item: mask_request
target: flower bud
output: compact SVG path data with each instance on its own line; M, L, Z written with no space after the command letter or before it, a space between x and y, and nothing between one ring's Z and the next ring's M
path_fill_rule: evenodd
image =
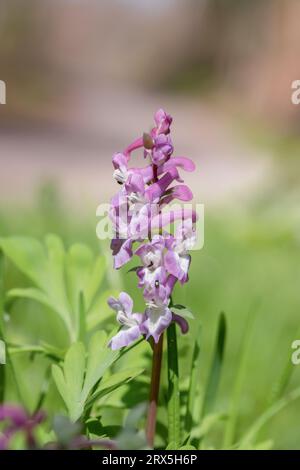
M150 150L153 148L154 144L154 142L150 134L148 133L144 133L143 136L143 144L145 148L145 149Z

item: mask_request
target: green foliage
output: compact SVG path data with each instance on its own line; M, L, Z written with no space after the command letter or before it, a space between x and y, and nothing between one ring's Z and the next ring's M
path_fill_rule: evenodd
M185 337L178 333L177 348L179 375L180 408L175 417L181 428L180 442L169 442L168 437L168 375L165 360L162 378L156 442L159 448L206 449L249 449L298 448L297 429L299 418L299 369L290 363L291 341L299 337L298 284L299 261L299 242L294 223L297 219L292 209L280 211L280 218L273 206L253 207L248 207L236 218L227 213L223 219L206 219L206 243L203 251L193 253L189 285L176 289L176 300L192 307L187 309L180 304L174 305L174 312L189 319L190 331ZM89 367L91 340L96 335L111 334L115 318L106 304L107 297L120 288L111 278L105 256L95 256L97 244L92 238L93 220L76 225L65 217L55 217L55 224L36 213L23 212L19 218L0 215L2 234L27 233L26 237L2 237L0 241L2 255L0 265L6 270L0 276L2 307L0 316L7 352L7 363L0 371L5 372L1 399L22 404L31 412L42 407L49 417L43 428L43 444L55 438L52 425L54 415L72 414L82 422L86 436L120 440L120 448L145 448L145 406L140 405L148 399L151 364L150 349L146 342L121 354L101 373L102 361L106 359L100 352L93 356L95 361ZM140 293L137 288L133 274L121 280L132 294L136 292L135 301L138 312L142 305ZM43 233L57 229L65 243L52 236L43 242L29 236ZM140 414L135 424L125 427L127 418L137 405ZM219 339L225 336L218 314L223 308L226 314L226 344ZM91 387L85 386L88 367L96 371L91 376L97 382ZM67 389L67 403L51 373L52 368L58 372L61 390ZM77 356L81 358L71 368L71 378L65 369ZM74 243L75 239L84 240L85 244ZM74 402L75 390L80 406ZM68 388L73 382L75 387L70 393Z
M101 403L109 408L109 400L113 393L129 384L133 379L141 374L143 370L140 366L135 367L133 360L130 368L117 369L117 363L131 348L120 352L111 350L108 346L108 333L99 329L103 321L108 322L107 298L112 292L105 277L105 259L102 255L95 257L90 248L82 244L75 243L66 251L60 238L53 235L48 235L44 244L31 237L9 237L0 239L0 269L1 335L8 344L8 363L5 368L1 367L1 400L18 401L31 412L41 407L49 411L49 417L54 413L61 412L65 408L72 423L80 420L86 425L94 408L98 410ZM4 292L4 255L33 285L24 287L13 287ZM33 343L25 340L32 335L32 326L38 321L42 329L36 332L46 333L47 341L37 334L33 336ZM63 342L64 347L58 347L58 337L68 334L67 340ZM5 310L8 319L8 323L3 320ZM59 434L56 422L55 433ZM49 438L44 432L45 441Z
M216 342L215 349L212 362L204 399L203 408L203 415L206 415L214 410L215 403L219 384L221 376L223 362L226 337L226 321L224 313L221 313L219 320Z
M68 333L70 343L79 339L85 340L86 329L88 329L87 320L88 313L92 310L94 304L105 273L105 259L102 255L94 258L91 250L83 244L74 244L66 252L60 238L54 235L48 235L45 239L45 245L37 240L29 237L12 237L0 239L0 246L4 253L16 266L33 283L35 287L17 288L11 289L7 294L9 298L25 298L33 300L48 308L48 314L56 314L62 321Z
M70 419L74 422L78 420L98 399L112 392L132 379L141 373L142 369L131 369L115 375L102 383L102 379L104 375L118 358L120 353L110 350L107 346L107 335L103 332L97 332L91 337L87 352L82 342L74 343L67 352L62 367L56 365L52 365L52 374L56 385L61 396L65 403Z

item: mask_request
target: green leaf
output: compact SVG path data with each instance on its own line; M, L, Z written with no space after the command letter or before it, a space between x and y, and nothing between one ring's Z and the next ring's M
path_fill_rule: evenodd
M85 370L85 349L83 344L79 342L80 343L74 343L68 351L65 358L64 365L64 375L67 385L68 383L69 395L73 402L79 402L81 399L82 386L84 378Z
M62 368L55 366L52 367L52 374L57 387L67 407L70 419L74 422L78 420L84 413L84 411L100 397L105 395L116 389L118 384L114 382L112 378L107 384L102 386L92 395L95 386L97 385L109 368L120 356L119 351L113 351L107 347L107 335L103 332L97 332L91 338L88 347L88 353L86 359L86 351L83 343L74 343L67 352Z
M175 323L172 323L167 330L168 356L168 428L169 434L168 439L169 443L174 443L177 449L180 444L181 439L180 420L180 401L179 382L178 361L177 340Z
M49 308L52 309L56 310L47 294L37 288L14 288L9 291L7 295L9 296L7 297L20 298L25 298L35 300ZM62 318L64 321L64 315L60 315ZM58 313L60 314L59 310Z
M89 393L96 384L102 377L103 375L118 357L119 353L118 351L112 351L107 345L107 335L103 332L96 332L92 337L89 344L87 369L84 386L82 392L84 399L86 400Z
M188 434L192 431L193 422L196 421L195 411L196 405L196 401L200 399L199 387L200 377L200 362L201 340L201 335L202 325L200 324L197 330L192 359L192 362L189 383L189 388L187 402L187 406L185 424L185 429Z
M241 345L240 350L238 356L240 359L235 381L233 386L233 390L231 399L231 403L229 409L228 418L225 429L224 438L223 444L224 448L229 448L233 444L238 415L240 408L240 403L242 392L242 388L244 380L247 370L247 361L250 348L251 335L252 335L255 316L252 311L252 309L250 309L243 336L241 341ZM258 310L254 309L254 313Z
M254 442L256 437L265 424L283 409L291 403L296 400L300 399L300 386L291 392L287 395L276 402L270 407L256 420L247 433L241 441L241 446L245 446Z
M104 256L98 256L91 269L91 272L86 286L85 293L87 303L87 307L90 308L94 298L103 280L106 270L106 262ZM94 261L94 256L93 259Z
M110 378L100 383L99 387L91 396L87 401L87 406L90 406L95 403L99 399L116 390L122 386L125 385L138 376L143 373L143 369L137 368L133 368L117 373L113 374Z
M68 385L66 383L62 369L57 365L55 364L53 365L52 366L52 375L58 390L60 394L69 409Z
M202 415L203 416L213 411L217 394L219 384L221 376L226 338L226 319L224 313L221 313L219 319L217 334L216 343L211 366L204 399Z
M79 295L79 328L78 339L84 343L85 345L86 339L86 335L87 331L86 324L86 317L85 300L83 292L81 291Z
M106 327L109 321L115 323L115 317L113 313L111 308L108 306L107 301L110 296L118 297L119 292L111 289L109 289L98 295L89 311L87 313L87 328L89 331L102 324Z
M95 262L92 251L85 245L77 243L77 244L72 245L66 257L66 268L68 292L72 309L75 314L78 332L77 333L77 338L80 339L80 330L82 326L81 311L80 312L82 306L78 301L80 294L84 299L85 317L90 308L91 308L103 279L105 271L105 257L97 257Z
M172 442L174 441L170 442L166 448L166 450L178 450L179 448L178 444L175 443L177 442Z
M74 334L70 308L66 294L63 265L64 253L62 242L59 238L53 235L49 235L45 240L46 247L38 241L29 237L13 237L0 239L0 246L8 258L30 279L34 282L36 288L23 290L15 290L11 291L10 295L17 296L23 295L27 298L31 298L49 307L61 317L65 324L71 338L73 338Z
M86 318L90 310L96 302L99 289L105 273L105 258L98 256L95 260L90 249L84 245L78 243L72 246L66 253L62 242L56 235L47 235L44 245L31 237L13 237L0 239L0 246L6 255L35 285L28 289L14 289L8 294L12 297L20 297L32 299L48 307L48 311L57 313L63 321L69 333L70 342L84 339L87 322Z
M84 403L82 400L82 391L85 369L85 349L83 343L74 343L67 352L63 366L63 371L56 365L52 366L52 372L54 380L61 395L67 407L69 414L71 420L75 422L82 415L84 408Z
M227 419L227 415L223 413L215 413L207 415L206 415L203 419L199 427L199 429L197 433L197 438L200 440L206 436L213 428L218 423Z
M47 357L51 358L53 360L58 361L62 360L64 356L64 352L61 350L45 343L41 342L41 345L24 345L12 344L8 343L8 346L10 355L20 354L27 353L33 353L42 354Z
M68 417L56 415L53 420L53 430L56 436L59 443L64 446L68 446L72 440L80 435L82 430L80 424L71 422Z
M47 235L45 238L45 243L48 255L46 268L47 278L47 283L44 287L44 291L49 295L52 301L56 300L56 304L59 305L59 310L63 311L67 317L70 316L70 304L67 295L65 279L65 252L62 240L55 235Z
M27 276L37 285L41 288L45 286L47 281L46 270L47 261L46 254L42 244L33 238L25 237L12 237L8 238L0 238L0 245L3 251L8 258Z
M176 306L171 307L172 312L185 318L192 319L192 320L195 318L193 314L187 307L182 306L181 305L179 309L177 304Z
M271 393L269 399L269 405L271 405L282 397L287 388L295 368L291 360L290 353L289 351L286 358L286 362L281 373L278 374L278 378L277 380L271 389ZM294 336L297 339L300 335L300 329ZM292 343L292 338L290 342Z
M140 450L149 448L146 441L146 437L144 431L139 431L140 427L140 423L144 418L146 411L147 407L145 403L141 403L129 411L124 423L123 428L117 437L116 440L117 447L121 450Z

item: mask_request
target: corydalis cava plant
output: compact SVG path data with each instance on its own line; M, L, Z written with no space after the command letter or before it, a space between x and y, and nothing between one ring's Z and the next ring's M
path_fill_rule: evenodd
M168 332L168 364L173 373L169 375L169 392L168 408L170 415L179 408L179 395L173 378L178 376L176 337L174 322L178 323L183 333L188 332L188 325L185 319L172 312L172 292L177 282L183 284L187 282L191 259L189 252L195 241L194 224L197 220L195 211L182 207L175 209L169 206L175 200L186 202L192 200L193 196L191 190L183 182L179 174L180 169L191 172L195 169L194 163L186 157L174 157L170 129L172 118L161 109L154 114L155 126L150 133L145 133L131 144L121 153L117 153L113 156L114 176L121 188L111 201L110 216L114 230L114 238L111 245L115 268L119 269L135 255L139 257L141 264L135 269L138 279L138 287L142 289L145 302L145 309L143 313L133 312L133 301L129 294L122 292L117 299L111 297L107 302L117 314L117 320L121 326L119 331L111 340L109 344L112 349L119 349L135 341L141 336L152 340L153 354L150 395L146 432L148 444L153 447L155 434L163 344L163 332L172 324ZM140 158L144 165L136 168L129 167L131 155L135 151L140 151ZM169 419L169 424L173 422L174 433L170 433L171 439L179 440L176 430L180 428L178 412L178 419ZM176 224L177 228L174 236L170 229Z
M133 301L129 294L122 292L117 299L111 297L108 301L109 305L117 314L117 320L121 326L119 332L111 340L109 344L112 349L119 349L132 343L142 335L148 340L151 336L157 345L164 330L174 321L179 324L183 333L188 332L187 320L171 312L171 297L176 282L183 284L187 282L191 258L189 251L195 243L195 228L196 214L193 210L182 207L176 210L171 210L170 203L175 200L187 202L192 200L193 195L188 186L184 185L179 173L179 169L190 172L195 170L194 162L185 157L173 157L174 148L170 135L172 117L161 109L154 114L155 126L150 133L145 133L131 144L123 152L113 155L114 178L121 187L118 193L111 200L110 218L114 229L114 238L111 245L115 269L119 269L136 254L140 260L140 265L136 270L138 285L143 291L146 307L143 313L133 313ZM144 166L133 168L129 167L130 158L133 151L140 151ZM165 227L177 223L175 235L167 231Z

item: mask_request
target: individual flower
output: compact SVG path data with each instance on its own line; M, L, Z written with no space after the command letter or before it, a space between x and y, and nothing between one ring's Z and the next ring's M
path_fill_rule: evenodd
M176 277L182 284L188 281L188 273L191 261L191 257L188 252L192 249L196 241L196 237L192 222L190 218L178 227L176 237L172 243L171 241L170 248L165 256L165 266L168 272Z
M124 185L127 180L128 176L128 160L126 156L121 153L117 153L113 156L113 160L112 160L114 168L115 169L113 175L115 179L118 183L122 185L123 183Z
M173 144L171 139L169 135L161 134L155 138L154 141L154 146L152 150L152 162L157 165L160 165L166 161L170 158L174 150Z
M125 292L121 292L118 299L111 297L108 299L108 303L111 308L116 311L117 315L117 320L121 326L120 330L110 341L109 346L114 350L127 346L132 342L139 338L143 331L142 325L143 319L143 315L136 313L132 313L133 307L133 301L129 295Z
M167 275L163 265L163 261L165 245L165 240L161 235L156 235L151 242L140 246L135 252L140 258L143 265L137 270L137 274L139 278L139 287L148 286L154 286L156 281L162 284L165 282Z
M161 288L155 287L147 293L147 296L152 299L147 303L147 307L145 312L145 316L144 327L146 331L146 338L147 340L151 335L157 344L161 334L170 324L172 320L172 313L168 306L169 304L169 299L166 298L163 285Z
M155 113L154 118L156 125L156 133L159 134L168 134L170 131L170 127L173 120L172 116L166 113L163 109L160 109Z
M151 150L145 150L145 156L150 154L153 164L158 166L162 164L168 160L172 154L174 149L170 135L160 134L153 138L153 144Z

